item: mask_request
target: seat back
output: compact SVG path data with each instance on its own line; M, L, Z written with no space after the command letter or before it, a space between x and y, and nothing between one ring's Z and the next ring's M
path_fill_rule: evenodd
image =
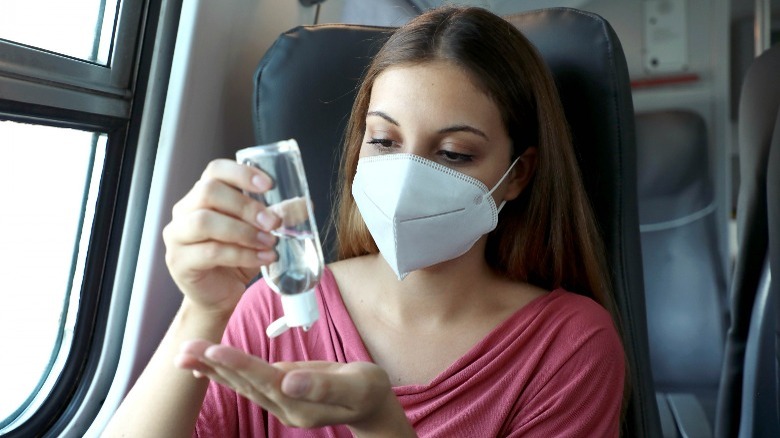
M739 437L780 437L780 345L778 335L780 316L780 283L772 280L772 272L776 278L780 272L780 87L775 80L780 74L780 46L776 46L756 60L747 77L743 90L749 87L759 94L753 95L744 104L758 105L763 110L760 114L751 112L745 108L747 120L740 115L740 131L744 121L746 129L768 129L769 138L760 138L766 142L752 144L760 147L759 152L766 157L765 179L768 255L754 299L745 349L745 361L739 422Z
M753 315L768 311L770 306L763 306L763 310L753 309L762 307L760 303L769 301L756 299L767 260L769 235L768 224L767 197L770 193L777 197L777 187L769 184L767 180L768 162L771 142L778 142L777 120L780 106L780 46L775 46L756 59L746 73L743 83L739 106L738 129L740 160L740 184L737 209L738 249L730 290L730 325L727 334L717 413L716 437L734 437L740 432L740 422L752 422L757 411L748 407L747 412L743 412L743 392L748 391L746 400L756 396L754 390L775 392L778 379L759 381L754 379L759 372L761 359L753 356L745 358L749 338L760 337L761 330L751 332L751 321ZM742 388L748 374L757 387ZM777 241L777 219L772 223L774 242ZM754 327L772 328L754 322ZM777 172L777 158L772 171Z
M605 240L613 287L622 322L632 390L624 428L627 437L660 436L660 428L649 365L637 212L633 107L627 68L622 48L611 26L600 16L568 8L552 8L508 17L537 47L553 72L571 128L584 182ZM392 29L349 25L321 25L295 28L280 37L262 60L257 70L254 112L257 143L264 143L294 137L300 144L326 253L333 257L333 235L325 230L331 219L331 205L344 131L361 75Z
M767 182L767 196L769 247L769 259L770 271L774 273L776 281L769 280L767 291L769 296L763 314L766 315L767 323L761 332L768 340L769 345L768 349L771 353L761 360L761 366L767 370L763 382L770 381L774 383L773 390L769 391L771 399L765 403L774 407L774 411L767 412L763 417L759 411L752 418L766 418L770 423L764 436L780 436L780 108L775 120L768 163ZM771 56L780 59L780 45ZM752 369L752 364L748 361L748 367ZM775 71L780 75L780 68ZM774 379L770 379L773 371ZM767 386L756 386L760 388Z
M771 438L780 436L780 423L778 419L778 409L776 371L776 331L777 291L772 291L769 265L767 260L755 297L745 349L745 365L739 415L734 421L738 421L739 437L750 438Z
M726 273L720 248L722 239L717 226L716 206L706 126L703 118L697 113L686 110L668 110L636 114L639 212L651 361L656 391L663 393L689 393L697 396L712 422L714 416L725 338Z

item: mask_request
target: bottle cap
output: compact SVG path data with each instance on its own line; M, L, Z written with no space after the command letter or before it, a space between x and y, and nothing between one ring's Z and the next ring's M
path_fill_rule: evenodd
M302 327L306 332L319 317L318 306L315 291L312 289L302 293L293 295L280 295L284 312L284 316L271 323L267 328L266 333L270 338L274 338L280 335L292 327Z

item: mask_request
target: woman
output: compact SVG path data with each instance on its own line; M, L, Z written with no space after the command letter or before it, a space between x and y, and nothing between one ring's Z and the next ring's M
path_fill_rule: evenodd
M427 12L394 33L373 61L359 91L348 128L342 165L338 225L339 261L328 266L317 289L321 318L309 332L290 331L270 341L262 332L283 310L263 280L244 291L244 286L262 265L275 260L273 231L280 219L239 191L266 191L272 182L260 171L225 160L212 161L193 190L174 207L174 218L164 231L169 269L184 295L182 306L160 348L110 424L105 434L227 436L618 436L625 369L599 236L580 180L562 110L550 74L529 42L510 24L483 9L447 7Z

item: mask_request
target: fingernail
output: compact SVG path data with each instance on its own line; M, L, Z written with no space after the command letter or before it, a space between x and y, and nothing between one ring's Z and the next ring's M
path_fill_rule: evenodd
M273 262L277 260L277 255L275 250L272 250L268 251L259 251L257 254L258 259L263 263L268 264Z
M277 240L276 236L270 234L266 232L259 232L257 235L257 240L262 244L266 246L273 246L276 244L276 240Z
M252 177L251 181L253 185L262 190L265 190L269 188L269 181L266 179L258 175L256 175Z
M289 374L283 379L281 387L283 393L288 396L296 398L304 396L308 393L311 386L311 379L309 375L298 373L292 373L294 374Z
M203 355L206 360L211 362L217 365L225 365L224 358L220 356L217 346L212 346L205 350Z
M260 225L266 229L270 229L275 223L275 219L271 213L267 213L266 211L263 211L258 214L256 219Z

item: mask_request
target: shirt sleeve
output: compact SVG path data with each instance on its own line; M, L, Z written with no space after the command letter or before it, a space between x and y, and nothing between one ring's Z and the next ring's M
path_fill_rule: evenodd
M528 389L532 394L524 402L521 415L516 417L509 437L580 437L584 436L619 437L625 375L625 356L619 336L608 313L601 306L580 313L577 317L562 316L568 321L555 336L554 357L544 365L546 369L540 371L537 381Z

